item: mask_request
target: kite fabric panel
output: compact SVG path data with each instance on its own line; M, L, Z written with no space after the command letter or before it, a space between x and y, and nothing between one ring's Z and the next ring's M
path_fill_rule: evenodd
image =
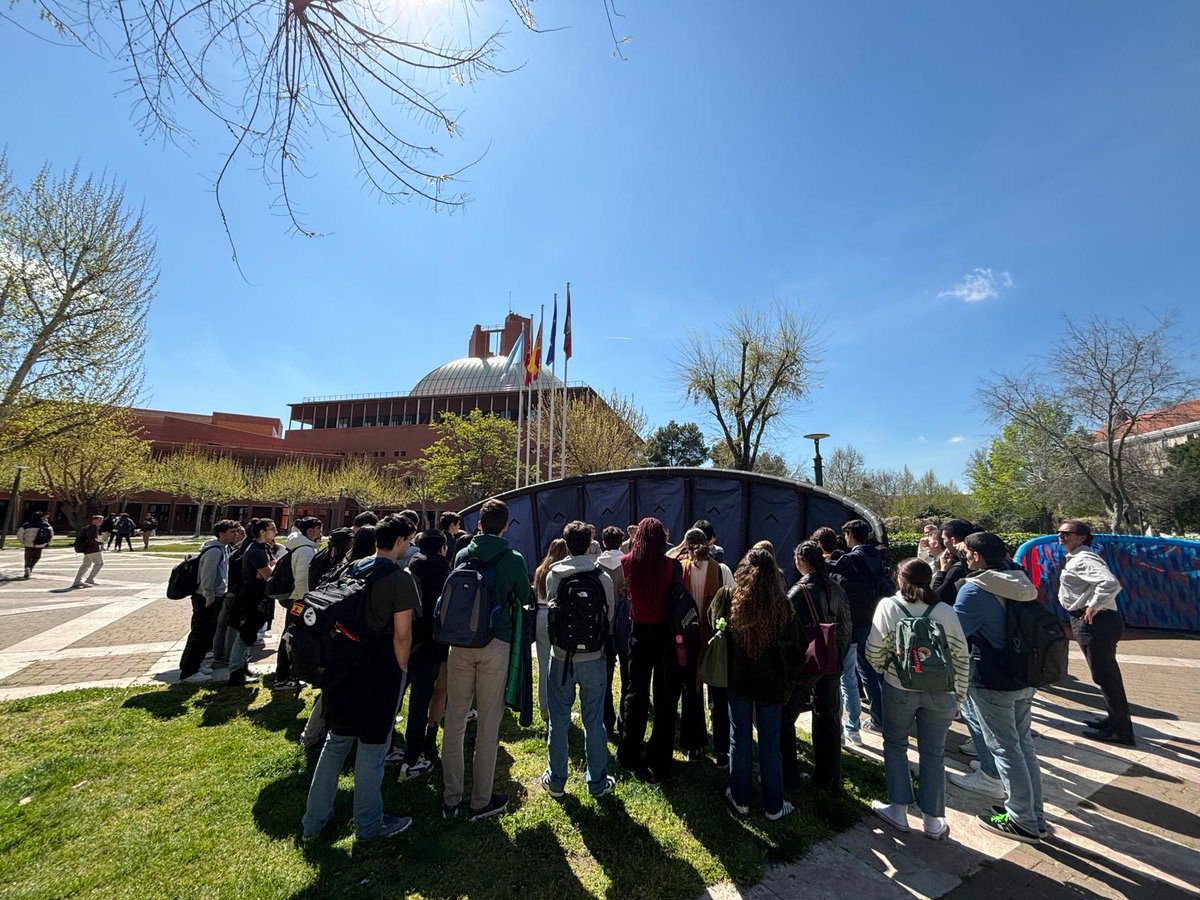
M753 482L750 486L749 528L747 549L759 540L770 540L775 548L777 561L789 586L796 578L797 574L792 553L797 543L797 533L799 525L799 507L797 493L793 488Z
M537 503L538 525L540 532L537 548L539 562L552 540L562 536L565 525L581 517L578 498L578 489L574 486L566 487L547 487L537 493Z
M1127 626L1200 632L1200 541L1115 534L1096 534L1093 539L1093 546L1122 584L1122 592L1116 597ZM1060 572L1065 552L1055 535L1029 540L1019 548L1015 559L1023 567L1039 591L1039 600L1065 620L1069 617L1057 600Z
M717 543L725 550L725 563L734 569L746 550L741 532L742 498L742 482L728 479L695 477L692 482L692 510L693 520L706 519L711 522L716 533Z
M846 506L837 500L824 494L813 491L807 496L807 503L806 520L803 531L804 537L810 537L815 530L821 527L829 527L840 534L842 525L852 518L858 518ZM876 536L881 539L881 535Z
M619 480L591 482L585 485L585 521L595 525L598 539L606 526L618 526L624 531L629 522L630 481L624 479Z
M681 540L685 530L683 494L684 482L683 478L673 477L658 478L640 478L636 483L636 508L638 521L646 517L653 517L659 519L670 533L670 541L675 544Z
M504 535L513 549L521 553L528 571L532 573L540 562L543 554L539 553L532 518L532 498L527 495L507 498L510 516L508 529Z

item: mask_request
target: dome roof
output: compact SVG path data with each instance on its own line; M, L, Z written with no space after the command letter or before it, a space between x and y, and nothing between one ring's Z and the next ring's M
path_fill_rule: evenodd
M515 363L504 378L500 377L508 358L504 356L493 356L487 359L468 357L449 362L430 372L420 380L410 392L410 396L438 396L518 390L524 383L524 369ZM540 376L544 387L561 386L561 381L555 378L544 365Z

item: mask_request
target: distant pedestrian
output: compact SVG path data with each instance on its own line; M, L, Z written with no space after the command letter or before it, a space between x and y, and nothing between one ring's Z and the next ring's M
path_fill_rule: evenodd
M124 540L130 552L133 551L132 540L132 536L137 530L137 524L125 513L121 513L114 524L114 529L116 540L116 552L121 552L121 541Z
M84 558L78 570L72 587L76 588L96 584L95 578L103 565L103 556L100 544L100 530L104 517L98 514L91 517L90 523L82 528L76 538L74 546L75 552L83 554Z
M110 549L115 536L115 527L116 517L112 514L107 514L102 517L102 521L99 527L99 540L105 544L105 549Z
M148 513L143 520L140 529L143 542L143 549L148 550L151 538L155 535L158 522L153 515Z
M24 578L29 579L35 566L40 559L44 549L49 546L54 534L53 529L45 519L44 512L33 512L30 517L17 531L17 537L24 549Z

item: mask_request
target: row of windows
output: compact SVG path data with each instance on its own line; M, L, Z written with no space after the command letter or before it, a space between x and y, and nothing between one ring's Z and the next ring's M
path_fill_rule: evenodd
M431 424L430 414L421 414L404 414L372 416L351 416L315 418L309 427L316 429L374 427L399 427ZM490 414L511 421L518 421L518 412L514 410L501 410ZM439 421L444 413L438 412L433 414L432 421Z
M371 455L377 458L386 458L388 455L388 451L383 450L381 451L373 451ZM393 451L393 455L396 457L407 457L407 450L402 451Z

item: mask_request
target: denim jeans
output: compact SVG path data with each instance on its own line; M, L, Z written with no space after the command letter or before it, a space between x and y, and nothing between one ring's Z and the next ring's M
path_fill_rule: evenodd
M597 794L604 788L607 776L607 738L604 723L604 694L607 682L606 661L602 658L568 664L565 660L551 657L547 689L550 712L548 739L548 761L551 787L557 791L563 790L567 780L568 752L568 734L577 686L579 695L587 764L587 785L590 793ZM567 678L563 684L564 671Z
M1031 710L1035 689L1027 688L1016 691L999 691L970 687L968 694L974 703L986 742L994 757L997 772L1007 794L1006 810L1011 821L1027 832L1036 833L1045 827L1040 771L1031 733Z
M357 741L355 737L330 733L327 737L314 773L302 822L303 834L306 839L314 837L321 831L332 814L340 774L347 755ZM384 772L384 759L391 743L390 739L382 744L358 743L355 762L353 808L356 835L359 839L370 838L378 828L383 815L381 786Z
M780 751L780 732L783 704L763 704L744 698L729 690L728 695L731 726L730 745L730 786L734 801L741 806L748 806L751 798L753 761L752 728L757 721L760 777L765 811L774 814L783 808L783 784L782 757Z
M859 732L861 722L861 702L857 670L857 656L855 644L851 643L844 660L841 676L841 688L842 704L845 720L844 728L848 732Z
M919 794L915 799L920 809L927 815L940 817L945 815L945 786L944 753L946 737L958 703L954 694L911 691L893 686L885 681L882 686L884 766L889 803L908 806L915 802L907 754L909 732L915 719L917 732Z
M853 637L856 650L858 674L865 687L869 706L869 711L871 724L881 730L883 725L881 678L866 658L866 645L870 632L870 627L853 629Z
M551 645L548 633L548 609L540 606L537 612L535 632L536 636L536 651L538 670L538 683L537 700L539 712L544 723L549 721L550 710L547 690L548 680L548 671L551 654Z
M969 732L977 752L977 759L983 772L994 778L998 777L993 755L987 744L981 727L979 723L979 716L969 695L962 708L964 722Z

